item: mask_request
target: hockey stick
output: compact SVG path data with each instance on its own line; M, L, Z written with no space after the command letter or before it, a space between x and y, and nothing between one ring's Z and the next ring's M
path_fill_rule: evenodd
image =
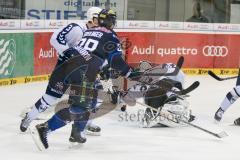
M178 95L185 95L191 92L197 88L199 88L197 87L201 84L200 83L199 81L196 81L194 82L189 86L187 88L183 89L180 91L168 90ZM131 88L128 88L128 89L124 91L125 90L119 91L117 90L116 87L113 86L113 91L114 89L116 93L116 91L121 93L122 95L126 95L129 91ZM110 90L108 91L109 95L111 93ZM144 83L147 85L149 84Z
M183 123L191 126L202 131L211 135L218 138L222 138L228 136L228 135L225 131L219 132L221 133L216 133L206 129L200 126L194 124L190 122L186 121L182 119L180 119L180 117L174 114L168 113L168 114L167 116L165 112L164 114L161 110L159 114L159 115L166 119L175 123L181 122ZM140 105L144 106L148 108L150 108L155 111L158 112L158 110L157 109L150 106L146 104L140 102L136 102ZM169 117L173 117L172 118L174 117L174 119L170 119ZM169 116L170 115L172 116Z
M199 88L197 87L201 84L200 83L199 81L196 81L194 82L189 86L187 88L180 90L182 91L178 91L168 90L178 95L185 95L191 92L197 88ZM155 86L156 85L157 89L159 86L158 85L152 83L143 82L141 81L137 81L140 82L140 86L142 84L146 85L150 85Z
M185 95L191 92L197 88L200 84L200 82L196 81L193 83L188 87L180 91L171 91L174 93L178 95ZM125 111L127 107L125 106L127 105L121 107L121 111ZM121 91L121 93L126 94L127 94L127 92L132 88L129 88L129 89L125 91ZM178 98L182 98L180 97L178 96ZM110 89L109 92L110 94ZM114 88L113 89L114 91Z
M184 62L184 57L182 56L178 59L175 70L173 72L169 73L147 73L150 71L154 69L155 68L152 68L148 69L143 72L138 71L138 73L141 74L133 78L136 78L148 76L173 76L177 75L182 67L182 66ZM118 72L114 72L115 70L111 68L107 70L110 71L114 78L112 79L115 79L120 76L120 73ZM105 79L100 79L103 80Z
M141 76L173 76L177 75L180 70L181 69L184 62L184 58L182 55L178 60L177 65L176 63L176 67L174 71L170 73L146 73L146 71L152 70L150 69L149 69L144 72L143 73Z
M208 73L210 76L219 81L229 80L232 79L238 78L239 76L228 77L222 78L218 76L212 71L209 70Z
M180 91L172 91L175 93L181 95L185 95L191 92L197 88L199 88L197 87L201 84L200 83L199 81L196 81L191 84L191 85L184 89Z

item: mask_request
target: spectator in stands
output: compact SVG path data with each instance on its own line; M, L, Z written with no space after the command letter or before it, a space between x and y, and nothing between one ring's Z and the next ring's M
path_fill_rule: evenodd
M189 22L193 22L204 23L209 23L209 22L208 18L203 15L202 15L201 11L201 7L200 2L196 2L193 6L193 16L192 16L185 21Z

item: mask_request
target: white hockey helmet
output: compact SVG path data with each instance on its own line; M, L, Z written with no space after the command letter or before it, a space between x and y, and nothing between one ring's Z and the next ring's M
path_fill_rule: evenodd
M93 18L98 18L98 15L102 9L98 7L90 7L87 11L87 19L88 21L93 22Z

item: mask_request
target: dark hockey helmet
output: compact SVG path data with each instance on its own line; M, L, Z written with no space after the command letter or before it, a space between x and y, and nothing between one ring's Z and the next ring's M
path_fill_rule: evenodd
M98 18L98 20L99 26L103 26L109 29L111 29L115 26L116 22L116 14L113 10L109 9L104 9L99 13Z

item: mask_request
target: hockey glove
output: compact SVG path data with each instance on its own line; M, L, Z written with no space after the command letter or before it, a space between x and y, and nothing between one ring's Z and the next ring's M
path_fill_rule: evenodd
M120 94L120 90L119 92L116 86L112 86L112 91L108 90L109 95L110 93L111 103L113 104L117 104L118 102L118 97Z
M139 71L139 70L135 70L131 71L128 77L126 77L133 81L137 81L142 77L140 76L144 73Z
M100 80L109 80L110 78L110 73L109 66L104 66L106 67L103 67L99 74L100 76Z

